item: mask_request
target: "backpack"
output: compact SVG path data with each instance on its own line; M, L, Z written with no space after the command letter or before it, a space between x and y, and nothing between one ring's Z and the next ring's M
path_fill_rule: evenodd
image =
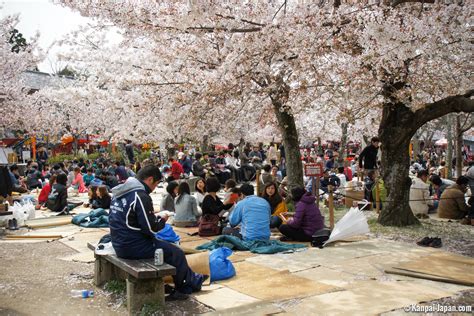
M210 214L206 214L202 216L202 217L199 224L199 228L198 232L199 236L204 237L220 235L221 233L220 221L220 217L217 215Z

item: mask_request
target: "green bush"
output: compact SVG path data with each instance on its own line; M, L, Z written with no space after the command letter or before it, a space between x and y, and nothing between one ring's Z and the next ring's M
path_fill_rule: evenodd
M49 164L52 165L56 164L60 162L64 162L66 160L70 161L75 159L74 155L66 154L60 154L49 158L48 161Z
M147 150L140 152L137 156L137 160L140 161L142 161L146 159L149 159L151 155L151 150Z
M95 152L90 154L87 156L87 160L88 159L92 161L98 159L100 157L100 153L99 152Z

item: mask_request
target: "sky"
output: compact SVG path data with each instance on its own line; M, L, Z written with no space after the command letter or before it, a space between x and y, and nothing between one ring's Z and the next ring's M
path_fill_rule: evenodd
M74 12L70 9L62 6L53 4L51 0L0 0L0 18L10 15L20 13L20 21L17 28L24 36L27 40L39 31L40 35L39 42L40 47L46 51L55 40L59 40L67 34L81 26L93 21L86 17L82 17L78 12ZM38 65L40 71L51 73L56 71L65 66L57 61L55 55L59 49L52 49L42 63Z

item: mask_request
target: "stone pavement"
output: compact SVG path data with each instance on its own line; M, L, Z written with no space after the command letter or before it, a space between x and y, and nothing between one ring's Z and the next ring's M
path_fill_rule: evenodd
M236 276L230 280L220 281L204 287L202 291L193 295L194 299L215 310L212 314L290 314L359 315L373 315L389 312L410 305L451 296L460 291L470 289L470 287L389 274L384 273L384 269L397 264L424 257L434 253L446 253L436 249L419 247L413 244L376 239L364 239L353 242L339 242L322 249L309 247L301 251L268 255L259 255L248 252L235 252L230 258L236 269ZM97 242L109 229L87 229L70 224L62 226L36 229L29 233L51 235L59 234L65 236L58 241L77 251L77 254L59 258L63 260L83 262L94 262L93 252L86 248L88 242ZM174 228L181 237L181 246L185 249L192 249L212 239L189 235L197 228ZM152 195L155 207L158 207L163 189ZM90 211L82 207L75 210L77 213ZM86 200L86 195L79 195L77 199ZM37 216L48 216L44 211Z
M375 315L423 302L451 296L460 291L470 289L471 287L394 275L384 273L384 267L441 252L432 248L423 248L409 244L375 239L349 243L339 243L323 249L309 248L305 251L288 254L258 255L248 258L244 261L266 267L266 275L271 275L272 271L287 271L294 278L294 282L288 282L285 293L268 288L269 294L265 300L259 300L250 288L245 294L228 287L233 282L218 282L210 288L203 288L203 292L195 295L196 299L216 310L213 314L268 314L281 313L286 314L358 315ZM292 294L298 291L300 277L320 284L329 285L320 293L313 294L309 291L296 297ZM239 265L236 264L237 277L244 271L239 271Z

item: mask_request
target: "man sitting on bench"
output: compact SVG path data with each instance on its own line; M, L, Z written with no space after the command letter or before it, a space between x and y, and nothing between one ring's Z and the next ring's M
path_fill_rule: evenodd
M156 238L155 234L164 227L168 217L155 216L151 197L148 195L154 190L162 178L159 168L153 165L149 165L141 168L135 178L128 178L124 184L116 187L112 190L113 198L111 202L109 219L112 244L118 257L126 259L143 259L154 258L155 249L163 249L164 262L176 267L176 273L173 277L175 288L170 295L170 299L186 299L188 294L201 290L201 285L209 276L195 273L189 267L184 252L178 247L168 242Z

